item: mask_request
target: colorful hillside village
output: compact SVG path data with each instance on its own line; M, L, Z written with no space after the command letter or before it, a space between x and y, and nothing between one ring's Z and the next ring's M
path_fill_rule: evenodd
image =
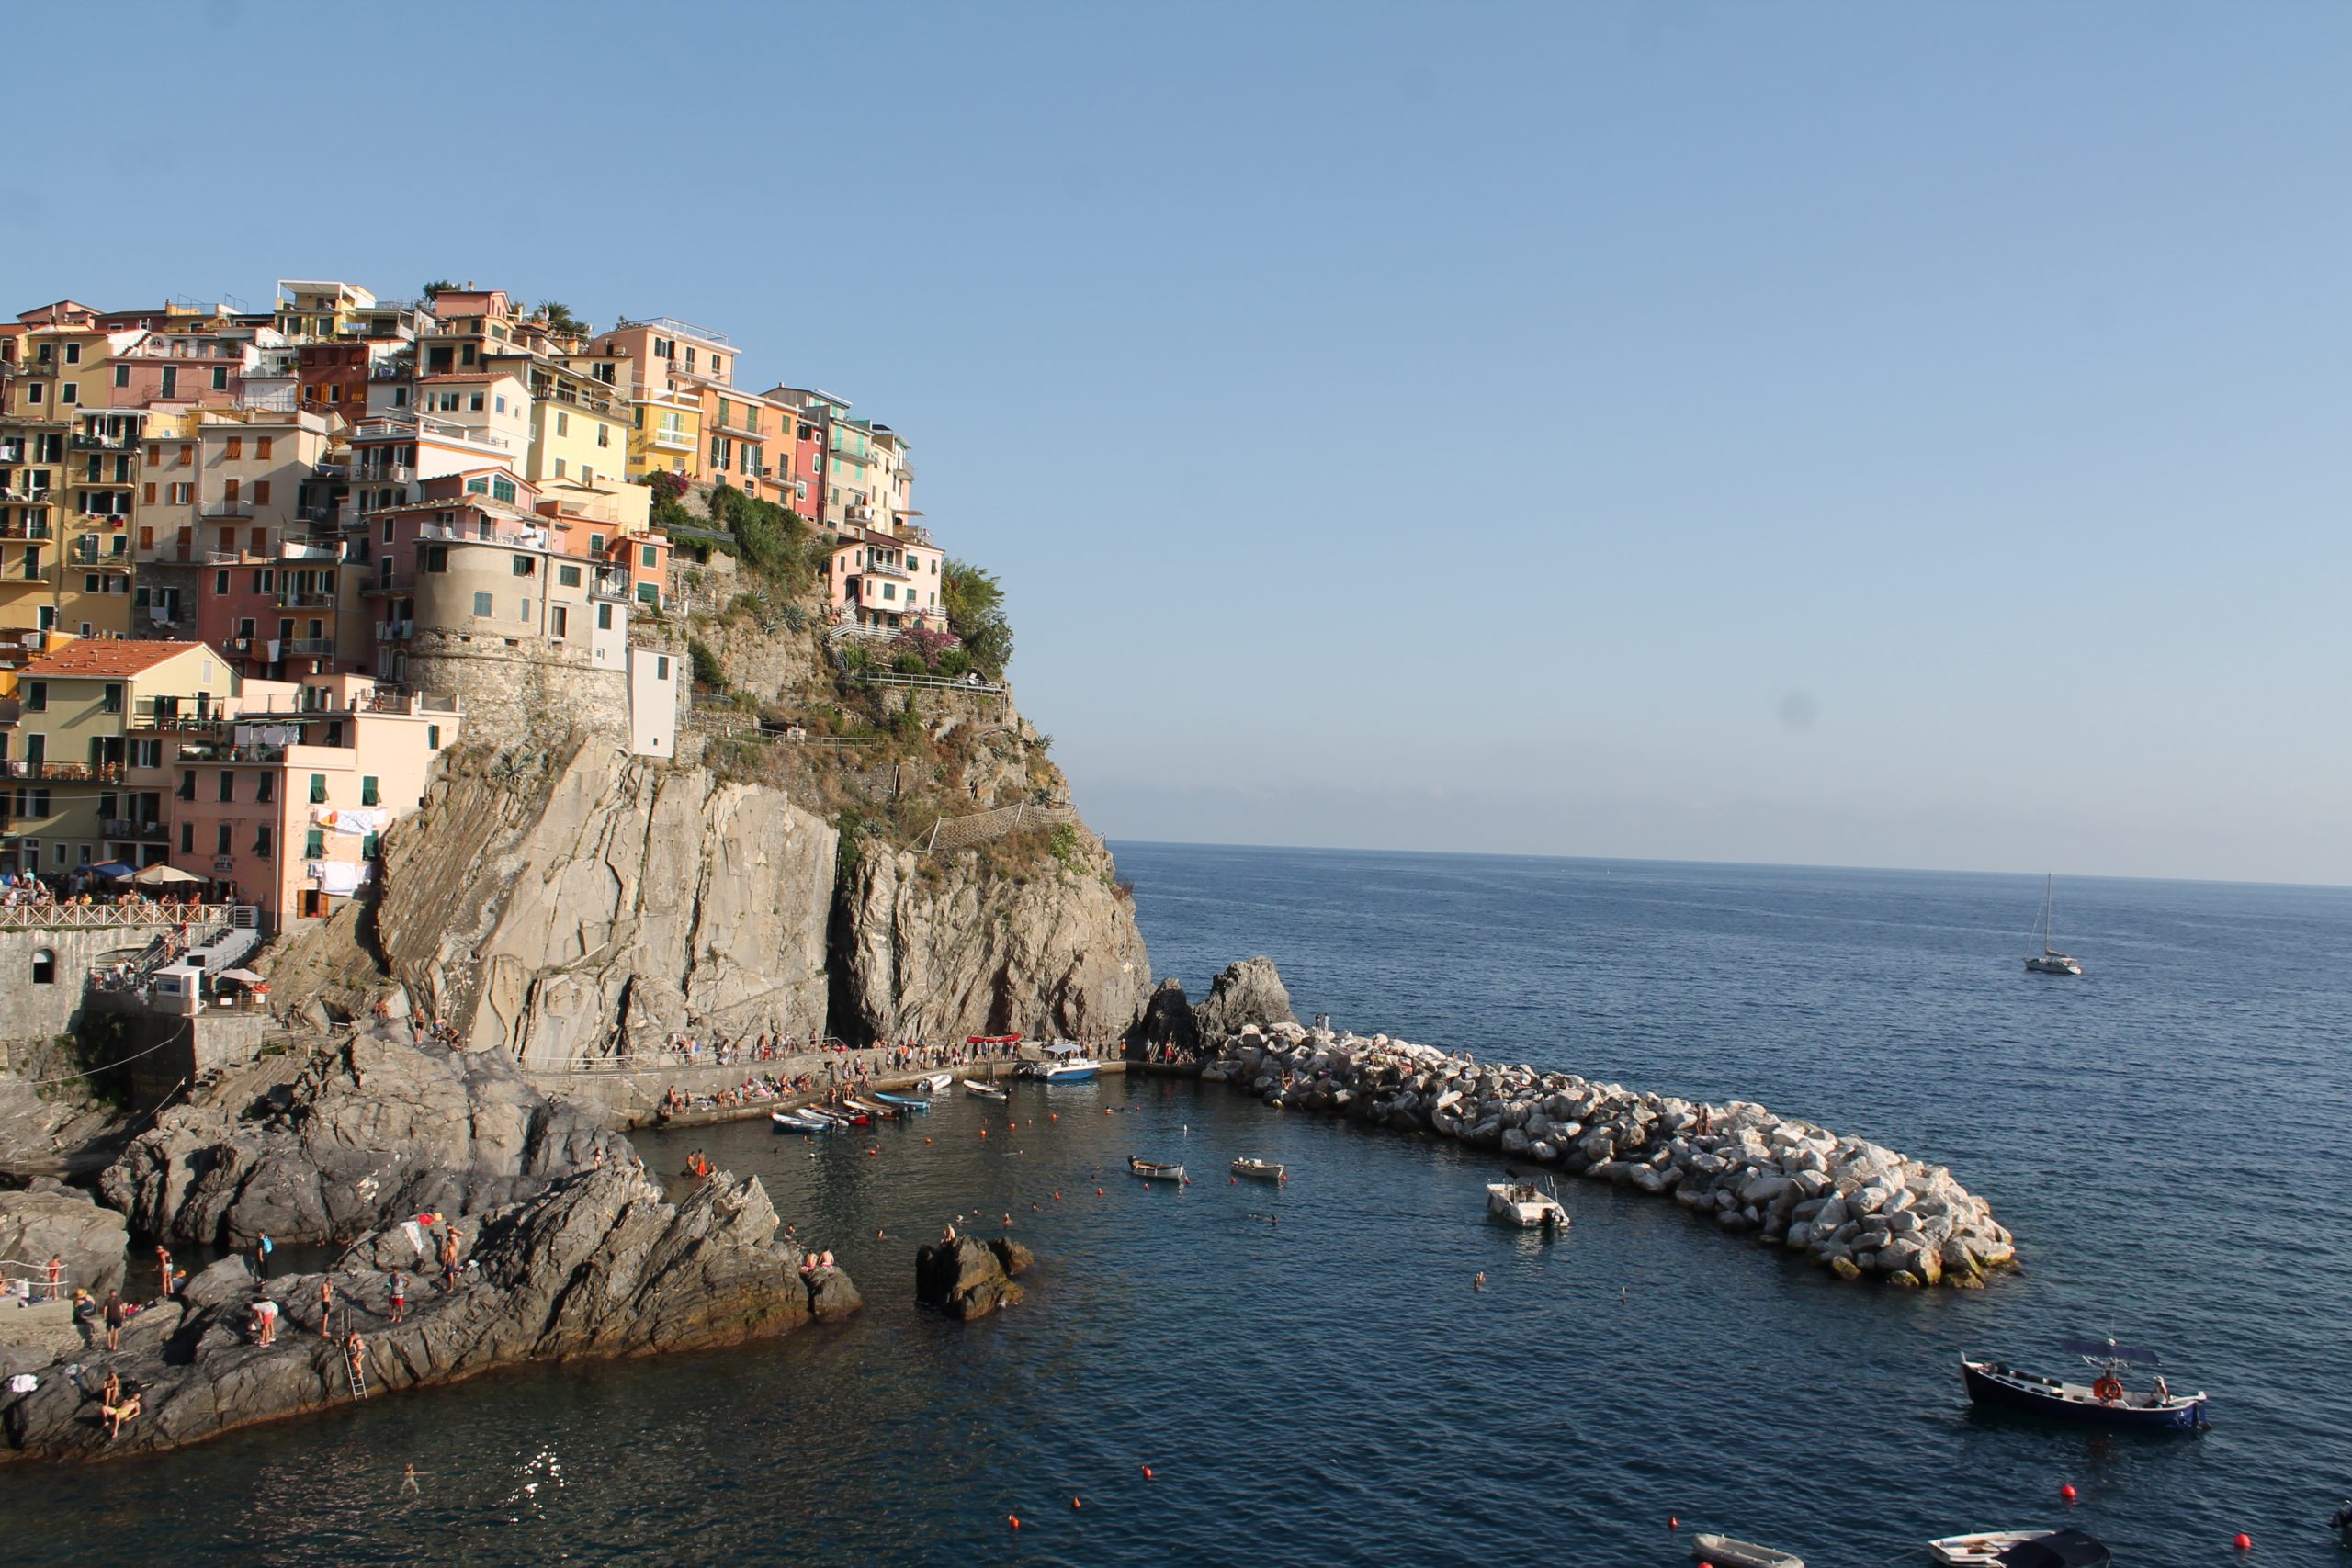
M819 389L738 386L739 354L727 335L662 317L593 331L559 305L526 310L502 289L435 285L420 299L387 299L347 281L282 280L270 310L178 301L150 310L108 310L60 299L0 325L0 898L48 899L141 888L252 908L264 931L325 917L371 878L382 829L419 803L435 756L458 742L506 745L548 713L650 757L672 756L692 682L675 615L674 551L707 558L711 536L662 500L713 485L786 508L833 536L822 584L837 626L876 634L944 631L943 553L915 520L907 441Z

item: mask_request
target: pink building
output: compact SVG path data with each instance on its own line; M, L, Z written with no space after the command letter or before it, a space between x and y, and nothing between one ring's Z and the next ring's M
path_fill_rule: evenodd
M941 604L944 553L923 535L902 539L870 529L853 527L841 532L842 543L830 558L827 576L828 601L837 618L863 626L899 628L920 625L944 630L946 615Z

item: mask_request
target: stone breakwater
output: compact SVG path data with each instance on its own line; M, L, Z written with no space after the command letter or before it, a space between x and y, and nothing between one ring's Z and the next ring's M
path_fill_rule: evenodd
M1430 1134L1673 1200L1725 1229L1802 1252L1848 1280L1873 1275L1897 1286L1973 1286L2016 1259L2012 1236L1948 1170L1743 1100L1713 1106L1521 1066L1496 1066L1380 1035L1363 1037L1279 1023L1251 1023L1205 1044L1202 1077L1233 1084L1278 1107L1332 1114L1401 1132Z

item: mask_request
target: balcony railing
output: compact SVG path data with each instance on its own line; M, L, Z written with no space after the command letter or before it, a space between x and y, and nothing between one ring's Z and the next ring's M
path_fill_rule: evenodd
M900 580L910 580L913 575L905 566L891 562L869 562L859 569L863 573Z
M371 484L405 484L413 482L417 475L413 465L392 463L377 465L361 465L355 467L350 476L351 482Z
M167 825L161 822L113 818L102 818L102 837L114 840L161 841L168 837Z
M6 769L5 776L9 778L60 782L120 783L123 775L122 762L83 763L18 761L11 761L0 765Z
M122 451L136 444L136 436L77 432L69 436L69 444L74 449L105 451Z
M309 590L290 590L281 593L279 603L281 606L300 608L332 607L337 601L334 592L312 589Z
M333 656L335 646L333 637L279 639L280 658L315 657Z
M0 522L0 539L28 540L48 540L53 536L51 526L45 517L29 520L11 519Z
M591 597L625 601L630 600L633 592L630 576L628 572L598 570L591 582Z
M488 544L512 547L548 549L553 547L553 531L538 529L528 530L481 525L468 525L429 523L419 525L418 537L423 540Z
M691 452L696 448L695 437L682 430L657 429L651 433L650 445L662 449Z
M375 623L375 636L379 642L409 639L413 634L413 621L409 619L379 621Z
M286 747L275 745L244 745L191 742L183 742L176 747L176 760L185 762L274 763L285 761Z
M208 519L220 518L251 518L254 512L254 503L250 498L241 497L217 499L200 503L198 516Z

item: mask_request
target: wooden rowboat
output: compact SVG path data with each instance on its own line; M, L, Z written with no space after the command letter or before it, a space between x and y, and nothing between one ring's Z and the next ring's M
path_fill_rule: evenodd
M985 1100L1002 1101L1008 1099L1006 1090L976 1080L965 1079L962 1086L968 1095Z
M1182 1165L1148 1161L1131 1156L1129 1161L1131 1172L1139 1178L1148 1180L1173 1180L1181 1183L1186 1179L1185 1170Z
M1793 1554L1757 1544L1722 1536L1702 1533L1694 1537L1693 1560L1714 1568L1804 1568L1803 1561Z

